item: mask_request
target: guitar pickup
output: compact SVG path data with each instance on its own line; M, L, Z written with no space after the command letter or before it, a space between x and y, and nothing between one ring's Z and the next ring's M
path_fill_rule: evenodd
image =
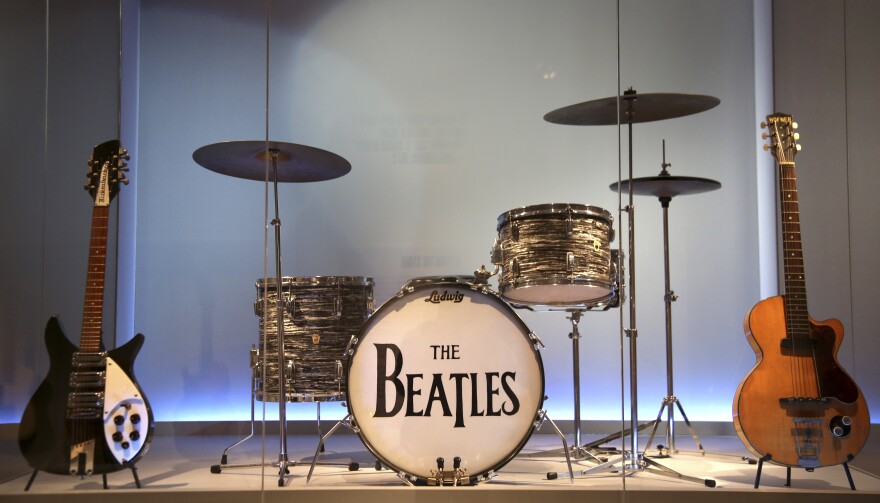
M106 381L106 372L102 371L97 371L93 372L75 372L70 375L69 384L71 388L96 387L103 389Z
M92 418L101 417L104 401L104 392L72 392L68 394L67 409L67 419Z
M74 352L72 355L71 364L74 369L80 369L90 367L102 370L106 367L106 362L107 352L101 352L95 353L93 352Z
M811 337L803 337L796 339L789 337L785 337L780 341L780 346L783 351L792 351L807 350L811 351L817 347L817 340Z
M796 397L790 397L786 398L780 398L779 401L780 407L797 415L801 415L807 412L821 412L828 408L831 400L830 398Z

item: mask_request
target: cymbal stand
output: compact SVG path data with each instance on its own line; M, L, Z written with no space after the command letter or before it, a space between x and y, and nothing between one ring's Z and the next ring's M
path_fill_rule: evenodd
M619 457L580 472L586 474L611 469L619 463L623 466L625 475L628 469L634 473L648 472L703 484L708 487L715 487L716 481L683 475L645 456L639 451L638 442L637 363L637 342L635 280L635 209L633 201L633 123L635 119L634 103L637 99L637 92L631 88L624 92L622 98L628 131L628 181L628 204L624 209L628 213L629 291L629 305L630 327L623 329L629 339L630 373L630 452L624 451Z
M654 438L664 410L667 410L666 442L664 446L658 446L660 451L660 457L668 457L678 452L675 446L674 405L678 407L680 413L695 442L700 454L705 455L705 451L698 436L686 415L680 401L673 392L672 324L672 314L671 305L678 297L671 288L670 283L668 214L668 209L672 196L660 196L659 200L663 210L663 241L665 292L664 297L665 311L666 354L667 376L667 395L663 400L652 430L642 454L646 453ZM667 169L671 164L667 163L665 157L665 143L664 141L662 170L659 176L669 176Z
M274 226L276 282L278 290L275 301L278 344L278 361L279 377L279 452L278 461L269 465L278 467L279 471L278 480L278 486L283 488L285 475L289 474L289 467L297 464L288 460L287 436L286 400L287 394L285 373L287 368L285 362L284 312L287 301L281 294L282 277L281 272L281 223L279 215L278 192L278 177L277 162L280 150L269 148L268 152L272 162L272 176L274 196L274 219L270 222ZM244 442L254 435L254 407L256 388L256 367L260 365L256 349L251 348L252 383L251 396L251 433L225 449L221 459L221 465L214 465L210 468L212 473L220 473L222 468L234 467L226 464L228 451ZM268 309L263 309L261 315L260 322L263 328L262 332L265 336L268 326L267 315ZM256 464L234 465L236 467L263 466L262 462Z
M281 262L281 223L279 215L278 180L277 162L280 150L276 149L268 149L272 162L274 202L274 218L271 223L274 228L275 250L276 284L279 292L276 296L276 322L278 341L278 371L283 374L286 368L285 361L285 344L283 314L286 307L282 299L281 290L282 283ZM288 459L287 435L286 400L287 395L286 380L283 375L279 375L279 449L278 466L279 470L278 483L279 488L284 486L284 476L289 473L290 463ZM267 320L263 319L264 327Z

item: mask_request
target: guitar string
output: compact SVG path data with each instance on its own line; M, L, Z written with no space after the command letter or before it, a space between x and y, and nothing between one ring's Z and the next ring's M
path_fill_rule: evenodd
M784 278L786 287L783 299L783 304L785 319L786 336L790 339L792 356L789 360L789 370L793 397L803 396L801 383L798 378L801 373L801 363L798 357L798 339L796 335L793 303L791 283L791 261L786 244L790 243L789 236L791 235L790 220L790 204L786 202L789 188L785 168L787 161L783 144L783 139L780 135L778 123L774 123L774 137L776 141L777 157L779 163L780 183L780 193L782 216ZM796 401L796 416L800 416L800 403Z

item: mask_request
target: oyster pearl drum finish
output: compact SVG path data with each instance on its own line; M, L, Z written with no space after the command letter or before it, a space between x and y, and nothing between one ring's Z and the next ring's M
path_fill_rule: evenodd
M276 403L279 399L278 339L277 312L274 308L279 291L284 305L283 313L285 358L286 402L334 401L344 399L347 362L346 348L352 336L356 334L373 311L373 278L334 276L317 276L313 277L282 277L280 290L274 277L256 281L257 299L254 304L255 314L260 317L259 355L266 355L264 369L262 356L256 364L255 373L255 396L257 400ZM268 307L266 318L262 316L264 301Z
M353 348L348 375L347 401L353 420L366 447L386 465L417 482L437 481L439 458L443 458L448 473L459 463L458 477L465 484L478 481L510 461L525 444L534 429L544 398L544 375L537 339L508 305L482 285L466 284L459 276L435 280L413 280L372 315L358 335ZM439 478L445 475L441 466Z
M614 238L613 217L609 212L599 207L567 203L554 203L522 207L505 212L498 217L498 235L493 253L493 262L501 267L499 289L503 299L516 304L554 306L567 306L605 303L614 296L616 289L613 279L612 256L610 245Z

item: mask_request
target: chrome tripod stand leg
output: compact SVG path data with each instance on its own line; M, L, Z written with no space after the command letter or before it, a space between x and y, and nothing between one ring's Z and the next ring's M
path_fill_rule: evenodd
M325 441L337 431L342 425L357 433L358 431L357 427L352 424L351 419L351 414L347 414L343 419L339 421L325 434L321 436L306 479L306 484L310 481L319 456L323 449Z
M672 397L679 410L686 425L696 445L699 452L703 455L707 454L706 453L700 440L694 428L689 420L686 415L682 406L680 402L676 397ZM670 444L674 446L674 438L673 440L673 444Z
M536 422L536 430L539 430L544 421L548 421L560 439L563 445L563 452L564 452L568 469L570 481L573 485L574 481L574 477L569 448L565 436L552 419L549 418L546 411L542 409L538 411L538 418ZM551 472L547 474L547 479L556 479L556 472Z
M655 423L642 455L646 455L647 451L653 440L663 414L664 410L668 410L666 437L666 443L662 446L657 446L661 457L667 457L679 452L675 445L674 419L673 412L673 407L677 406L688 429L696 445L697 449L702 456L706 454L701 442L693 426L687 417L681 404L677 397L673 396L666 396L663 401Z
M250 418L250 430L249 434L225 448L222 454L220 464L211 466L211 473L220 473L223 465L227 465L228 461L228 452L234 448L242 444L254 436L255 430L255 408L256 382L256 365L258 365L257 350L252 346L250 354L252 373L251 401L250 402L251 409Z
M699 483L711 488L716 486L716 481L713 479L704 479L696 477L684 475L669 468L655 461L645 457L640 457L639 461L640 461L641 470L655 474L692 482Z

